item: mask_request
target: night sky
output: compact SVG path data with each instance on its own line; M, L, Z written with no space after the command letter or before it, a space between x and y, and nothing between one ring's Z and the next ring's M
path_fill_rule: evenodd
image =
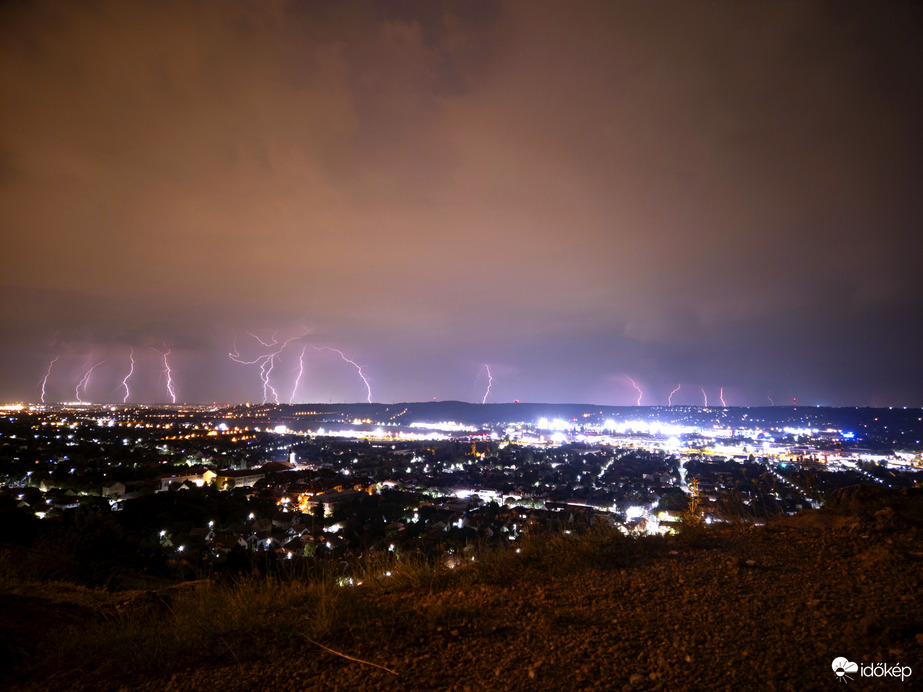
M0 5L0 282L0 400L38 402L49 363L45 401L121 402L133 348L130 402L169 401L161 353L167 352L178 402L262 402L261 366L281 402L363 401L368 394L358 372L331 347L362 366L375 401L482 400L492 373L488 400L635 404L641 387L643 404L663 404L678 383L674 404L718 404L721 386L727 405L809 404L923 406L923 5L911 2L300 2L53 2ZM277 349L292 339L273 361L242 365ZM97 363L84 391L74 390L82 376ZM304 377L294 386L303 353Z

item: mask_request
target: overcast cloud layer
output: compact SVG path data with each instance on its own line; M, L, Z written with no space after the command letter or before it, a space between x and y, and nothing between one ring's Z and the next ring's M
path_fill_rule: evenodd
M629 376L644 390L642 404L662 404L680 382L673 403L717 403L720 386L729 405L803 404L923 406L921 232L923 217L923 9L916 3L611 3L338 3L112 3L9 2L0 8L0 165L1 397L36 402L49 361L58 356L46 383L46 400L122 401L131 348L137 361L129 401L164 401L167 393L160 352L169 349L180 401L358 401L368 396L355 368L324 346L338 348L364 368L376 402L438 399L482 400L492 370L491 400L636 403ZM264 355L276 329L277 342L294 338L275 360L265 391L259 366L234 363ZM86 390L74 391L86 369L101 360ZM295 388L301 353L306 372Z

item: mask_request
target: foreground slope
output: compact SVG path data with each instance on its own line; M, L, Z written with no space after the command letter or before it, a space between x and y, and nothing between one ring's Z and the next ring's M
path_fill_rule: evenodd
M756 529L711 531L692 536L634 541L603 530L584 536L558 536L532 540L520 552L485 553L464 567L428 573L422 568L375 579L371 571L357 587L244 584L232 589L206 582L155 592L107 595L44 588L34 590L25 601L23 586L7 587L4 603L19 603L15 618L35 617L18 642L8 608L2 622L5 638L19 646L13 674L3 682L14 688L191 690L418 689L821 689L837 684L830 662L841 656L855 662L910 666L909 681L854 679L856 689L911 689L923 675L923 606L919 594L923 563L923 494L913 491L889 497L842 496L836 509L802 514Z

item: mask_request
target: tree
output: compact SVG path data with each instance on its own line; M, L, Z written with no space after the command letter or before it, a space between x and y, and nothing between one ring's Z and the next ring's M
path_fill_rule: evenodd
M699 488L697 479L693 478L687 483L690 490L687 510L683 515L683 521L689 528L694 530L703 528L705 521L701 506L703 496Z
M663 495L658 504L660 510L668 511L683 512L687 510L689 505L689 498L683 491L678 488L672 488Z

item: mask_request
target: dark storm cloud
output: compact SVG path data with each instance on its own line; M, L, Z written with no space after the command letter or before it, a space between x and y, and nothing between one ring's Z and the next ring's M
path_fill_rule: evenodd
M312 330L303 343L338 345L367 365L381 400L444 398L480 399L482 364L495 363L497 397L630 403L625 373L649 387L645 403L662 402L678 381L688 392L725 386L743 402L764 403L766 390L825 403L922 403L923 377L916 354L923 292L918 270L923 111L921 9L913 3L299 3L24 3L0 8L0 86L8 104L0 113L0 210L3 232L3 395L29 399L55 348L99 351L169 343L186 362L184 396L192 400L260 398L256 374L226 359L235 337L247 329ZM357 398L355 376L313 351L315 374L337 372L305 398ZM297 355L286 353L285 378Z

